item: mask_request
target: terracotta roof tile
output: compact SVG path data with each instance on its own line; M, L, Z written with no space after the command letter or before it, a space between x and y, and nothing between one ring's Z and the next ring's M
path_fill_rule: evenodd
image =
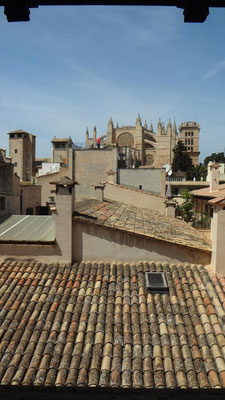
M6 385L73 386L139 388L225 388L225 374L224 297L225 282L223 277L217 277L210 268L193 265L166 265L144 262L137 265L83 263L71 266L54 264L50 266L41 264L1 262L0 267L0 385ZM170 294L151 294L146 291L144 271L164 271L169 285Z

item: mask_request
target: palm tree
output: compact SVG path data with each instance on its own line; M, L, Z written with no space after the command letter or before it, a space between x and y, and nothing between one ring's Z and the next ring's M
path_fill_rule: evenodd
M193 207L193 196L189 191L185 191L181 196L184 200L184 201L180 207L182 211L183 217L186 222L189 222L191 218L191 210Z

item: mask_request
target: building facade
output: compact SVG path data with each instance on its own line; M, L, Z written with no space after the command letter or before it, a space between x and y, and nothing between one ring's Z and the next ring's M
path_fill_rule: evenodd
M177 144L178 140L182 140L185 145L187 151L190 155L194 165L198 164L199 156L199 138L200 126L195 122L184 122L179 127L179 134L175 122L172 124L170 119L165 129L164 123L159 119L157 126L157 132L154 132L152 122L148 128L147 120L143 126L139 113L138 115L135 126L125 126L119 127L118 123L115 128L112 119L110 117L106 134L105 134L100 137L102 147L115 146L121 149L119 153L124 154L129 161L127 166L146 166L152 168L161 168L166 164L171 164L173 159L173 147ZM92 139L89 135L88 128L86 131L86 148L97 147L97 132L96 127L94 127Z
M20 181L18 176L14 173L14 169L13 164L11 158L7 157L5 149L0 149L0 216L14 214L20 214Z

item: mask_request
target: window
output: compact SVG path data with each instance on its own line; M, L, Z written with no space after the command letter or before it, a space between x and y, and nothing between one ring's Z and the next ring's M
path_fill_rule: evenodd
M191 147L191 151L193 152L193 147Z
M65 148L65 143L55 143L55 148L56 148L60 149Z
M149 292L153 294L157 293L162 294L169 292L169 290L165 275L161 272L147 272L146 274L145 272L146 287Z
M17 162L16 163L15 161L14 166L17 167Z
M10 134L10 139L13 138L14 138L14 134Z
M193 137L191 140L191 145L193 145Z
M172 194L173 196L177 196L178 194L178 188L173 188L172 190Z
M0 197L0 209L1 211L5 210L5 197Z
M142 185L139 185L139 190L142 190Z
M20 133L18 133L18 138L21 138L22 136L22 134Z
M17 149L15 149L15 153L17 153Z

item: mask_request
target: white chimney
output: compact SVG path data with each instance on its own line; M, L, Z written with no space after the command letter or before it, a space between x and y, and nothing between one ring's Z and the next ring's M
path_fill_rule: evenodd
M220 164L213 162L209 162L208 167L209 165L209 170L210 188L210 192L213 192L219 190L219 170Z

